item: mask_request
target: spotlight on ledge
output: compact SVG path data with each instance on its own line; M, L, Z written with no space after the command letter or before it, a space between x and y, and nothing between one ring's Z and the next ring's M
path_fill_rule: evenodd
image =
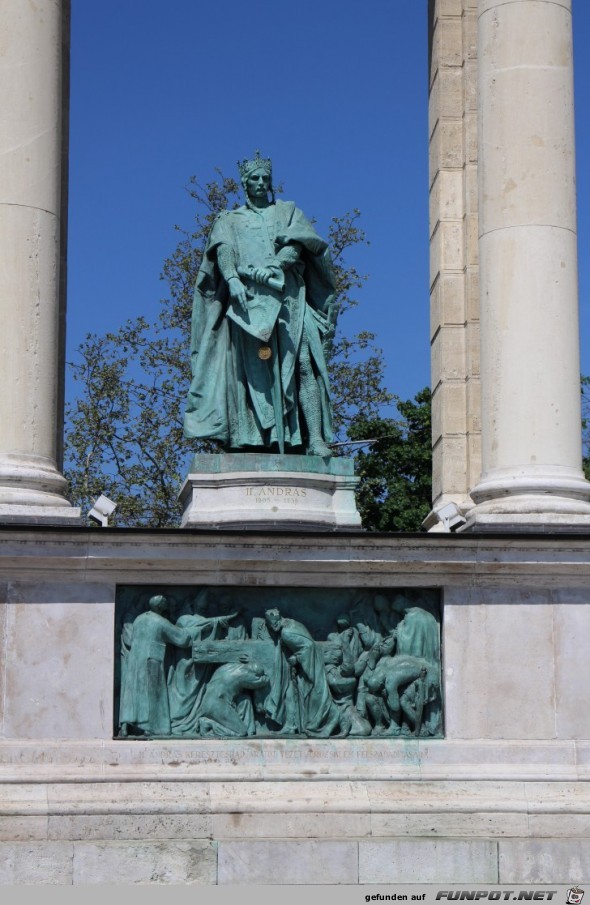
M465 524L466 520L455 503L451 502L435 509L436 514L443 527L443 532L452 532L457 530L461 525Z
M99 524L103 527L108 527L108 520L117 507L117 505L103 494L102 493L94 503L93 507L88 513L88 517Z

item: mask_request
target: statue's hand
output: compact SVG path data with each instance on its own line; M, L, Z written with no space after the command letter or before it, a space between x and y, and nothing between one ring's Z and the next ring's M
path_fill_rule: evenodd
M274 278L278 278L276 272L268 268L255 268L252 272L252 276L255 282L262 285L268 285L269 281Z
M246 288L238 277L232 277L228 282L228 287L231 298L237 300L241 305L245 306L247 302L247 297Z

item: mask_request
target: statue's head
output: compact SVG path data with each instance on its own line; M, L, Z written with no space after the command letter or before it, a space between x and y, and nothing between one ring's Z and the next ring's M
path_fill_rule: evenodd
M339 631L344 631L349 628L350 628L351 624L350 619L346 614L342 614L336 618L336 624Z
M270 609L265 612L265 618L267 623L273 630L277 631L280 629L282 620L280 613L277 609Z
M154 595L149 599L148 603L149 609L161 615L167 610L167 598L163 595Z
M268 194L270 193L274 202L274 190L272 184L272 162L270 158L262 158L258 149L254 158L250 159L246 159L238 163L241 181L244 192L249 199L255 200L257 192L268 200Z

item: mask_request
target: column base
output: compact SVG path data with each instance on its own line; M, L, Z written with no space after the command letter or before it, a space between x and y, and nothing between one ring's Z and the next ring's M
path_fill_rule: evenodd
M476 505L467 513L465 525L457 529L462 532L497 532L570 533L590 533L590 484L579 470L555 466L536 471L521 469L517 471L504 469L487 475L471 493Z
M67 489L67 482L50 459L41 456L5 454L0 457L0 524L24 524L33 525L42 524L57 525L62 524L81 525L81 510L72 506L65 496Z

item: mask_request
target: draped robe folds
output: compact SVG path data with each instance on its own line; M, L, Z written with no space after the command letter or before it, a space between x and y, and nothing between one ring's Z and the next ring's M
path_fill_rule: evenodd
M219 440L225 449L255 448L264 449L283 444L286 450L305 444L305 433L298 397L298 364L302 341L307 340L313 372L319 392L322 437L326 443L333 439L328 376L323 345L324 338L331 325L335 289L334 278L326 243L320 238L300 210L291 202L278 201L261 210L245 206L220 214L211 231L195 287L191 341L192 380L185 411L185 435L189 438ZM237 324L233 316L238 303L229 298L228 287L217 262L217 250L222 244L232 249L238 271L277 264L276 254L284 247L295 244L301 249L299 260L284 271L285 284L281 291L260 285L241 275L251 299L260 306L276 307L279 312L268 340L258 338ZM271 357L263 361L258 354L263 344L270 347Z
M440 664L440 627L434 616L420 607L413 607L408 609L396 629L397 639L396 655L408 655L424 659L433 664Z
M320 732L332 718L335 706L331 695L322 654L309 632L301 623L289 618L283 618L280 630L280 640L277 645L274 668L270 689L264 707L269 716L282 727L286 724L293 704L289 705L289 688L291 684L291 675L288 657L292 655L296 657L296 669L295 687L298 728L305 732ZM296 727L286 726L291 729Z
M170 645L186 649L190 644L190 635L181 628L174 625L160 614L150 611L141 614L134 620L122 683L119 722L135 726L147 734L170 735L171 729L170 711L165 666L167 652Z
M169 671L168 680L168 689L170 705L171 733L178 736L196 734L199 715L199 708L207 683L211 677L215 667L210 664L195 664L192 655L192 648L181 653L177 652L174 665ZM177 625L189 633L191 644L205 640L218 640L218 623L197 614L189 614L179 617Z

